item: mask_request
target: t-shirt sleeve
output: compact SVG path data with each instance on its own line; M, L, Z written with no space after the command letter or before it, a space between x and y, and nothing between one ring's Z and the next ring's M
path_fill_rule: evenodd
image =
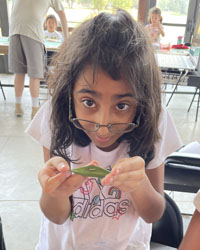
M164 161L167 156L172 153L179 149L183 144L177 130L170 114L167 109L163 107L160 117L159 122L159 129L160 137L161 137L157 143L156 141L155 148L155 154L154 158L150 162L147 167L148 169L152 169L160 166Z
M59 0L51 0L51 6L56 12L62 10L64 10L64 7L61 1Z
M51 143L51 135L50 124L51 108L50 101L48 101L44 103L36 114L31 122L25 131L28 134L36 141L42 146L47 147L45 148L50 149Z
M195 207L198 211L199 213L200 211L200 190L199 190L194 199L194 203Z

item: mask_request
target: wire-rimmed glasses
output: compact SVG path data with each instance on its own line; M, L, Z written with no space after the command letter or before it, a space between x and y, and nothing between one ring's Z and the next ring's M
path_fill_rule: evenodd
M69 97L69 121L72 122L75 127L84 131L91 132L97 132L101 127L105 127L112 133L127 133L139 126L139 116L135 123L115 123L104 125L102 125L98 123L87 120L77 118L73 118L72 116L71 103L71 97Z

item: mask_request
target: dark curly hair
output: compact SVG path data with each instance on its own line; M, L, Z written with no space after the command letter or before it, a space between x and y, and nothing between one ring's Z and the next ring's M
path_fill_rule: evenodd
M69 162L73 160L67 155L66 150L73 142L83 147L89 145L91 141L83 131L76 128L69 120L69 98L72 94L74 86L78 77L88 65L93 65L94 71L99 67L114 80L118 80L122 79L130 83L133 89L133 92L138 103L137 106L136 116L140 115L140 125L132 131L123 135L119 138L119 142L126 140L130 145L129 156L139 155L144 158L147 164L154 156L154 147L155 143L159 138L158 121L161 110L161 80L160 71L157 65L151 43L146 34L142 25L138 23L124 10L118 10L116 14L102 13L89 20L86 21L74 30L68 40L63 43L53 61L53 71L49 78L49 85L51 98L52 112L51 119L52 141L50 151L51 155L58 155L63 157ZM74 114L73 102L72 104L72 110Z

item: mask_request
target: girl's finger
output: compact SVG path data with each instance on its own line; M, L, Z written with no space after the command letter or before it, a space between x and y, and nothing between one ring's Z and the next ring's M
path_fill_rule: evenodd
M59 173L52 177L46 178L43 176L41 177L46 179L45 180L43 179L39 180L43 183L43 188L44 192L49 193L53 192L54 191L68 178L72 175L71 172L62 172L64 173Z
M118 161L118 163L114 165L114 167L111 172L113 174L111 175L116 175L123 172L123 173L127 172L136 171L142 168L144 169L145 168L145 164L144 159L138 156L137 156L130 158L126 159L122 159Z
M39 171L38 176L39 181L42 187L47 189L48 190L51 185L51 181L52 183L54 179L56 181L55 186L57 186L60 184L56 184L57 182L62 183L63 181L64 180L71 175L71 172L67 171L69 170L69 167L66 161L61 157L53 157L45 163L44 167ZM65 173L64 175L60 174L58 173Z
M93 160L91 162L86 165L86 166L93 165L98 166L98 161L94 160Z
M60 172L64 172L69 170L69 165L65 159L61 157L55 156L57 157L54 157L47 161L44 167L46 166L47 167L58 170Z
M140 170L135 170L137 171L128 172L115 176L112 178L112 185L118 185L122 183L125 183L130 181L131 182L136 182L140 181L144 179L146 175L144 174L146 173Z
M65 185L63 186L70 187L76 190L76 189L80 187L83 182L88 178L80 175L74 174L66 181L67 182L63 184Z

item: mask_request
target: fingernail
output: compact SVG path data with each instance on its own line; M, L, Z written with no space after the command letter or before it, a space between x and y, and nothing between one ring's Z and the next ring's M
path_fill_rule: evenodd
M99 163L95 160L91 162L93 163L92 164L97 166L98 164Z
M119 174L120 172L120 168L116 168L116 173Z
M120 169L119 168L115 168L112 170L112 174L115 175L120 173Z
M63 163L59 163L58 166L59 170L61 171L62 170L66 170L67 167L65 163L61 162Z

